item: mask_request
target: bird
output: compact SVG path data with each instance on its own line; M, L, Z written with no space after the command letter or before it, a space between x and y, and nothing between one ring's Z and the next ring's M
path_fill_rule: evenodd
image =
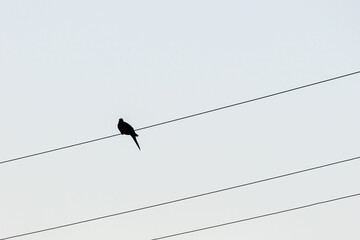
M141 150L136 138L138 136L135 132L134 128L129 124L125 122L124 122L122 118L120 118L118 124L118 128L121 134L124 135L130 135L132 137L136 144L139 149L140 150Z

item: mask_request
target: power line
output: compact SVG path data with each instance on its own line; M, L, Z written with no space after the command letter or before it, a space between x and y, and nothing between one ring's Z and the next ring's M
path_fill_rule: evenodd
M118 134L116 134L99 138L82 142L74 144L61 147L45 151L32 154L19 157L15 158L0 162L0 164L3 164L15 161L36 156L41 155L48 153L57 151L77 146L82 145L89 143L98 141L113 137L120 135L120 133Z
M63 228L81 224L94 221L126 214L140 211L144 210L158 207L188 200L192 199L206 196L239 188L257 184L273 180L290 176L323 168L348 162L354 161L360 158L360 156L342 160L334 162L313 167L284 174L275 176L246 183L216 190L199 194L177 199L169 201L147 206L116 213L102 216L88 219L66 224L60 225L53 227L43 229L29 232L15 235L3 238L0 239L0 240L4 240L11 239L24 236L31 235Z
M165 236L154 238L151 240L157 240L174 237L176 236L183 235L215 228L222 227L228 225L244 222L261 218L268 217L274 215L276 215L288 212L298 210L315 206L328 203L345 199L360 196L360 193L356 193L358 194L354 194L336 198L328 200L317 202L292 208L269 213L252 217L242 219L230 222L223 223L206 227L191 230Z
M158 126L190 118L194 117L229 108L256 101L275 96L283 94L301 89L317 85L343 78L360 73L360 71L353 72L343 75L316 82L285 90L267 95L236 103L224 106L209 110L193 114L178 118L151 125L136 129L138 131ZM28 155L23 156L10 159L0 162L0 164L3 164L16 161L23 159L32 157L44 154L61 150L68 148L71 148L77 146L110 138L120 135L121 134L115 134L111 135L82 142L53 149L49 150Z
M360 71L356 71L351 73L331 78L324 80L301 86L285 90L278 92L272 94L266 95L248 100L232 104L217 108L205 111L190 115L163 122L156 124L144 127L137 129L137 131L161 125L166 124L177 121L205 114L233 107L240 105L245 104L256 101L275 96L290 92L309 87L321 84L339 79L360 73Z

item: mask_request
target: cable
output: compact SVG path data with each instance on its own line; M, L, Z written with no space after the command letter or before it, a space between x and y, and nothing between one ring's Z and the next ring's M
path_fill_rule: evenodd
M298 210L315 206L345 199L360 196L360 193L356 193L358 194L354 194L336 198L328 200L317 202L292 208L269 213L252 217L242 219L230 222L219 224L201 228L191 230L165 236L154 238L151 240L157 240L174 237L176 236L183 235L215 228L221 227L237 223L244 222L256 219L267 217L274 215L276 215L288 212Z
M158 126L178 121L185 119L194 117L221 110L256 101L275 96L305 88L312 86L321 84L339 79L360 73L360 71L356 71L351 73L331 78L324 80L301 86L278 92L272 94L266 95L248 100L232 104L217 108L197 113L178 118L151 125L140 128L134 130L138 131ZM3 164L11 162L44 154L77 146L106 139L114 137L121 134L115 134L113 135L107 136L99 138L78 143L70 145L49 150L32 154L14 158L0 162L0 164Z
M113 135L107 136L95 139L82 142L74 144L61 147L45 151L19 157L15 158L0 162L0 164L3 164L19 160L36 156L52 152L60 150L77 146L93 142L98 141L109 138L114 137L119 135L121 134L115 134Z
M2 238L0 240L5 240L25 236L53 230L72 226L94 221L126 214L144 210L158 207L175 203L196 198L202 197L213 194L231 190L256 184L294 175L318 169L340 164L353 161L360 159L360 156L342 160L318 166L296 171L259 180L221 189L190 196L173 200L156 204L129 210L112 214L88 219L71 223L60 225L53 227L43 229L30 232L24 233Z

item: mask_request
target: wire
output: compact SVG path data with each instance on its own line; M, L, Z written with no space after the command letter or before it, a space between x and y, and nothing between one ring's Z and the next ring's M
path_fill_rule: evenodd
M179 202L192 199L206 196L214 194L239 188L257 184L265 182L298 174L319 169L348 162L354 161L360 158L360 156L342 160L318 166L296 171L259 180L225 188L199 194L177 199L169 201L156 204L133 209L125 211L93 218L88 219L71 223L60 225L53 227L43 229L11 236L0 239L1 240L5 240L25 236L53 230L72 226L94 221L126 214L140 211L152 208L154 208Z
M77 146L93 142L102 140L120 135L121 134L115 134L113 135L107 136L95 139L82 142L74 144L61 147L45 151L32 154L19 157L15 158L0 162L0 164L3 164L19 160L36 156L48 153L53 152L60 150Z
M360 196L360 193L356 193L358 194L354 194L336 198L328 200L317 202L292 208L279 211L256 216L242 219L234 221L210 226L191 230L165 236L154 238L151 240L157 240L174 237L176 236L183 235L215 228L222 227L228 225L244 222L256 219L267 217L274 215L276 215L288 212L298 210L315 206L328 203L345 199Z
M267 95L236 103L224 106L209 110L193 114L178 118L151 125L136 129L134 130L138 131L158 126L178 121L194 117L229 108L256 101L275 96L290 92L301 89L321 84L339 79L360 73L360 71L354 72L339 76L320 81L285 90ZM32 157L36 156L69 148L77 146L110 138L120 135L121 134L115 134L113 135L107 136L78 143L70 145L49 150L32 154L14 158L0 162L0 164L3 164L16 161L23 159Z

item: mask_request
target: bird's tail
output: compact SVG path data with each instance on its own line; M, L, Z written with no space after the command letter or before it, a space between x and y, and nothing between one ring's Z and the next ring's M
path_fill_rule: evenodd
M141 150L136 138L137 135L138 137L137 133L136 135L132 135L132 137L136 144L139 149L140 150Z

